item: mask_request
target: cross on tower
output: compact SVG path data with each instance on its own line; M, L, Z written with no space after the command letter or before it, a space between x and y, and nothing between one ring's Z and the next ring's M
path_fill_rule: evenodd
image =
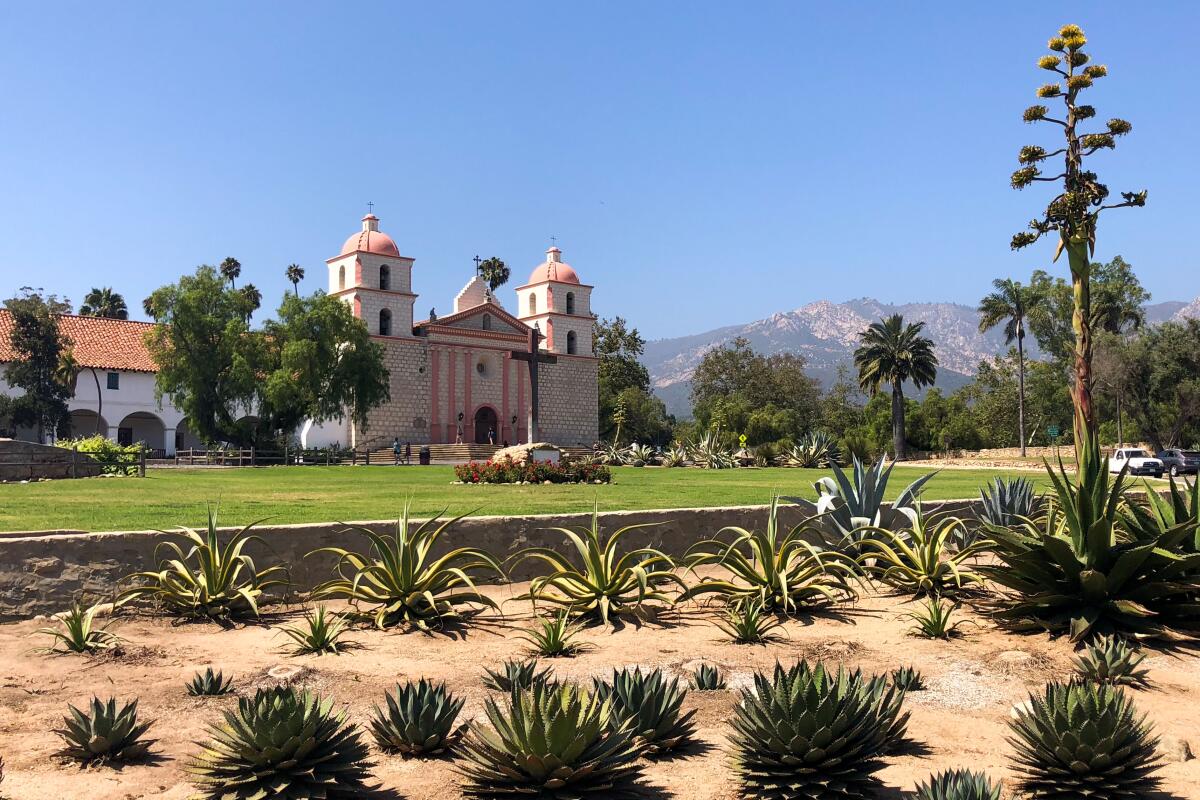
M552 246L556 246L557 242L557 237L553 235L550 237L552 242Z
M476 268L477 274L480 273L480 265L482 261L479 255L476 255L473 260Z
M514 360L525 361L528 365L531 387L530 425L528 432L528 444L535 444L538 433L539 407L539 393L538 368L540 363L554 364L558 362L555 355L540 353L539 342L543 338L536 322L528 334L526 349L510 351L510 357ZM514 430L514 440L517 434Z
M369 214L373 213L373 207L374 203L373 202L369 202L367 203L369 211Z

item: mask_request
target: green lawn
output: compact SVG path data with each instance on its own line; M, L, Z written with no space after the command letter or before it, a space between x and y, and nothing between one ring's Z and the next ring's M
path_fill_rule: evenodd
M587 511L596 500L603 510L718 506L766 503L774 491L813 497L812 483L826 472L820 470L772 469L713 471L690 469L657 469L617 468L612 485L455 486L450 466L410 467L311 467L223 469L151 469L146 478L103 478L0 485L0 531L75 529L99 531L167 528L182 524L201 525L207 502L219 503L221 523L233 526L269 516L273 522L290 523L391 518L397 515L405 499L412 496L415 513L422 515L448 507L452 513L523 514ZM954 469L946 470L927 485L927 499L976 497L979 487L1000 471ZM897 466L888 488L891 497L928 468ZM1041 483L1041 475L1023 472Z

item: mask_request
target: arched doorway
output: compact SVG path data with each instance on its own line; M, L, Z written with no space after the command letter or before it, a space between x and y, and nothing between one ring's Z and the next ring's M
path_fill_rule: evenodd
M102 416L98 416L95 412L89 409L78 409L70 412L70 429L72 438L84 438L96 435L107 436L108 432L108 423Z
M489 406L481 406L476 412L474 418L475 435L473 440L477 444L489 444L489 432L493 433L493 437L498 436L498 419L496 411Z
M155 453L165 453L166 448L165 435L165 427L161 419L148 412L136 412L126 416L118 425L118 443L128 446L139 442Z

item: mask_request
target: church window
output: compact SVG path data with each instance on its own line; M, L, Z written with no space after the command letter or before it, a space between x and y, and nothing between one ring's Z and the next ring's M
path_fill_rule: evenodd
M382 309L379 314L379 335L384 336L390 336L391 335L392 316L391 311L387 309Z
M483 314L481 323L483 331L492 330L492 318L490 314Z
M345 266L343 265L339 267L338 278L338 286L339 290L345 289Z
M382 290L390 290L390 269L388 265L381 265L379 272L379 288Z
M577 334L573 331L569 331L567 334L567 354L577 354Z
M566 297L566 314L575 314L575 298L573 292L567 292Z
M535 315L537 312L537 303L536 296L534 293L530 293L528 303L529 315Z
M112 390L119 390L119 383L120 375L116 372L107 372L107 389Z

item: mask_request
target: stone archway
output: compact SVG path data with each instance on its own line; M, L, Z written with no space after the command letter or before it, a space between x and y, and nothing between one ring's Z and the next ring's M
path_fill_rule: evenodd
M474 443L479 444L489 444L489 431L494 439L499 436L498 417L494 408L485 405L478 408L474 416Z
M166 453L165 426L162 420L155 415L148 412L135 412L128 415L119 423L117 441L123 445L131 445L139 442L156 454Z
M70 412L69 418L70 422L70 434L72 438L84 438L96 435L107 436L109 427L107 420L90 409L77 409Z

